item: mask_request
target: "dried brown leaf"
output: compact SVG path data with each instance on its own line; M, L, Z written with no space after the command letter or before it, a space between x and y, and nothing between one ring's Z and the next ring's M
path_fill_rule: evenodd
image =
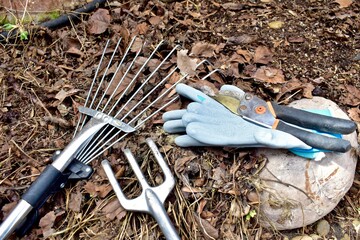
M342 102L351 106L358 106L360 103L360 89L352 85L345 85L345 89L347 90L347 93L343 94L340 98L340 99Z
M256 79L257 80L269 83L285 83L285 81L283 73L281 70L269 67L263 66L259 68L252 77Z
M81 56L79 57L83 56L83 53L81 52L82 51L74 47L70 47L66 52L67 53L78 56Z
M181 72L185 74L189 74L191 76L195 75L195 71L197 67L197 60L195 59L190 58L187 54L188 50L186 50L184 49L177 52L177 64Z
M99 8L97 11L95 11L89 19L88 24L88 32L91 34L100 34L106 31L111 21L111 17L108 9Z
M60 102L58 104L62 102L63 102L63 100L67 97L74 95L80 91L82 90L78 89L72 89L68 91L66 91L62 89L55 95L55 98L59 100Z
M240 49L237 49L236 52L237 55L233 55L231 58L232 62L233 60L234 62L233 57L236 57L237 62L242 63L246 63L250 62L253 56L252 55L249 51Z
M205 42L198 42L192 47L191 52L190 56L191 55L193 55L199 57L203 57L207 58L215 56L215 54L222 50L224 46L223 44L219 45L212 44Z
M147 23L144 22L139 24L136 26L136 33L142 35L143 35L148 31L149 27Z
M8 203L4 205L1 209L1 210L3 214L4 218L8 216L8 213L9 215L11 211L17 206L17 202L10 202L12 203Z
M224 9L232 11L239 11L243 9L244 5L239 3L231 2L227 2L229 3L225 3L221 5Z
M62 127L66 128L72 126L72 124L66 120L62 118L54 116L44 116L43 119L44 121L57 124L61 126Z
M108 88L109 83L108 81L105 85L104 83L104 89L107 89L106 94L107 95L112 95L114 91L116 91L115 92L114 96L118 96L120 94L128 87L130 83L133 79L134 75L129 73L126 75L124 79L122 79L124 75L125 71L124 68L121 68L117 73L114 78L113 81L110 82L110 86ZM135 84L134 84L130 86L127 92L128 93L132 91L134 87ZM121 81L121 85L120 83ZM118 86L119 84L119 88Z
M213 173L211 178L214 180L213 187L216 188L220 188L225 183L224 180L226 175L226 171L222 168L221 167L217 167L212 170Z
M340 8L345 8L350 6L353 2L353 0L335 0L340 6Z
M267 64L272 61L273 54L270 49L264 46L260 46L256 48L254 58L254 62L257 63L263 64Z
M141 38L136 38L135 41L132 46L131 49L132 52L137 52L141 50L143 45L143 42Z
M118 199L114 199L108 203L102 210L106 217L107 218L111 220L115 219L115 217L120 220L126 215L126 211L120 204Z
M198 229L203 233L205 238L208 239L210 238L217 239L219 238L219 230L214 227L206 220L199 217L198 214L194 213L193 214L195 219L198 225Z
M96 185L92 182L88 181L85 185L84 187L85 191L89 193L92 196L99 196L100 198L104 198L112 189L111 185L107 184L102 185L98 186Z
M349 113L349 117L353 120L359 123L360 123L360 109L358 108L352 108L347 111Z
M46 238L52 234L56 231L51 227L53 227L56 219L56 216L54 211L49 211L45 216L40 219L39 226L41 227L44 237L45 238Z
M149 23L152 25L157 25L162 22L162 18L158 16L153 16L149 19Z
M233 36L229 38L228 39L226 43L228 45L235 45L248 44L253 42L256 41L257 37L253 35L244 34L237 36Z
M293 43L301 43L305 42L305 38L303 37L289 37L288 40L288 42Z
M303 85L303 96L306 98L312 99L313 97L312 93L315 88L313 85L314 84L309 83L307 83Z
M69 205L69 209L70 209L75 212L80 212L82 200L82 194L79 192L75 193L71 193L70 198Z
M188 156L177 159L175 162L174 170L178 173L182 172L184 170L185 166L187 163L188 162L196 158L196 156L194 155L192 156Z

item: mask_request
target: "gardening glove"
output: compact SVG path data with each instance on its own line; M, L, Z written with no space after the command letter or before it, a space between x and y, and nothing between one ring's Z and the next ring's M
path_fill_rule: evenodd
M305 149L310 149L312 148L297 138L287 133L280 131L262 127L247 121L241 117L232 113L225 107L217 101L202 92L184 84L178 84L176 88L177 93L193 101L186 109L166 112L163 116L164 124L164 130L169 133L182 133L184 134L175 138L175 143L179 146L183 147L198 146L216 146L223 147L227 146L234 147L258 147L279 148L292 149L290 148ZM237 87L227 85L226 90L231 89L236 96Z

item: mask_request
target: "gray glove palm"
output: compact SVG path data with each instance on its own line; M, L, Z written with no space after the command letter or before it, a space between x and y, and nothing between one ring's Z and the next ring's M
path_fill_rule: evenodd
M220 103L198 90L184 84L178 84L176 88L177 93L193 101L188 105L187 109L170 111L163 114L164 126L164 130L169 133L187 133L184 135L176 137L175 142L178 146L184 147L197 146L216 146L247 147L258 147L281 148L289 149L291 148L310 149L310 147L297 138L287 133L281 131L265 128L251 123L232 113ZM221 89L236 95L241 90L233 86L226 85Z

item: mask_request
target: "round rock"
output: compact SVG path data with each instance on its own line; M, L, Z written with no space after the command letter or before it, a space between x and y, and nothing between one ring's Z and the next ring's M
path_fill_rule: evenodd
M315 222L333 210L342 198L350 188L353 183L357 160L356 151L358 147L356 132L348 135L344 135L343 138L351 142L352 149L345 153L326 153L326 157L319 161L309 160L295 155L287 150L265 149L260 149L255 153L260 157L266 157L268 161L265 167L260 174L259 188L262 190L260 196L260 222L263 227L274 227L279 230L292 229L302 227ZM293 102L290 106L301 109L331 109L334 117L349 119L345 113L332 101L319 97L315 97L312 99L304 99Z

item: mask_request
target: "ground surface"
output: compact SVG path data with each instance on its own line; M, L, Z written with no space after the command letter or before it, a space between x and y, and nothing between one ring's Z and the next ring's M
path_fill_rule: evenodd
M222 69L226 83L236 85L261 97L285 103L304 97L323 96L336 102L356 122L360 124L360 2L343 0L331 1L239 1L233 4L222 1L112 1L94 15L84 15L82 21L53 31L37 29L32 26L23 26L29 33L30 41L5 43L0 47L0 206L0 218L4 218L24 191L48 163L55 150L63 149L70 140L77 117L77 106L83 102L101 51L105 45L106 38L116 40L122 35L128 43L130 36L137 35L154 45L164 38L172 45L179 44L195 57L209 60L217 67ZM261 165L258 159L254 159L251 150L218 149L179 149L161 129L160 115L154 120L150 121L139 135L130 138L124 144L131 148L139 157L147 159L148 152L145 148L144 139L149 136L153 137L160 146L177 178L177 185L166 202L167 211L183 239L282 239L303 235L320 234L317 223L300 229L282 232L260 228L255 217L248 216L251 210L257 210L257 199L247 194L254 188L247 179ZM100 160L95 160L92 164L96 170L90 180L71 184L63 191L55 195L42 209L40 223L27 235L26 239L42 239L46 235L50 239L159 239L162 235L154 220L148 215L129 213L120 208L100 167ZM360 189L359 165L353 186L336 208L323 219L330 223L331 229L325 232L327 239L359 239ZM118 148L105 153L117 171L117 176L123 177L122 185L138 191L130 177L131 173ZM144 161L142 168L145 172L151 168L150 161ZM222 80L212 82L218 87ZM58 95L62 89L69 94ZM239 191L230 191L229 186Z

